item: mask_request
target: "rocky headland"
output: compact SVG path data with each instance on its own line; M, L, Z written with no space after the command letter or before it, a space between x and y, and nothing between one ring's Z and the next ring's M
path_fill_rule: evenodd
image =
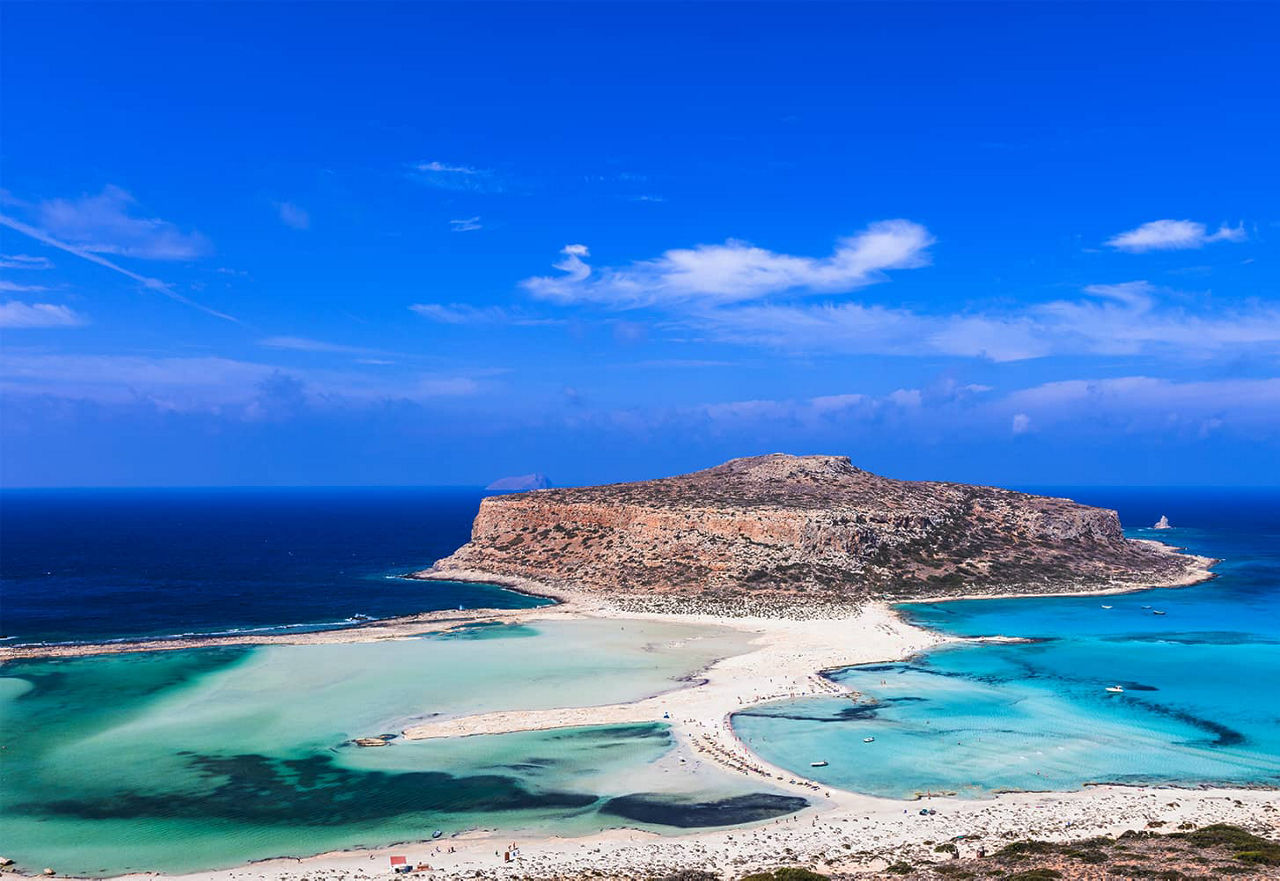
M699 610L725 612L780 604L849 604L868 598L1102 592L1191 583L1205 579L1211 560L1177 553L1162 544L1125 538L1117 512L1062 499L957 483L904 481L882 477L855 467L847 457L773 455L736 459L703 471L645 482L546 490L485 498L474 522L471 541L422 576L470 578L500 576L595 593L623 605L671 608L671 600L696 598Z

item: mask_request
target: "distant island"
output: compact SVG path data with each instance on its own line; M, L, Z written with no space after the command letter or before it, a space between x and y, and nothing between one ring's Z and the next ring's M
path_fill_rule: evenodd
M552 486L545 474L536 472L529 474L505 477L494 481L486 486L485 490L515 492L546 489Z
M931 596L1033 594L1109 591L1191 583L1205 579L1208 560L1178 553L1159 543L1125 538L1116 512L1061 499L957 483L904 481L882 477L855 467L847 457L772 455L736 459L703 471L651 481L550 490L484 499L468 543L432 568L436 577L481 573L606 594L613 600L656 596L787 602L850 602L873 596L900 598Z

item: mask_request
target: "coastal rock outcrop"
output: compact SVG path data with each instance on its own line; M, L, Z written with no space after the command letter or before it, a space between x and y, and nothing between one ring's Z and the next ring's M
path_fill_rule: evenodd
M870 595L909 596L980 593L1063 592L1186 582L1199 561L1153 543L1126 539L1116 512L1061 499L966 484L893 480L858 469L846 457L773 455L736 459L703 471L646 482L547 490L485 498L474 523L470 542L429 570L436 577L463 572L492 574L605 593L612 598L644 596L799 599L846 602Z

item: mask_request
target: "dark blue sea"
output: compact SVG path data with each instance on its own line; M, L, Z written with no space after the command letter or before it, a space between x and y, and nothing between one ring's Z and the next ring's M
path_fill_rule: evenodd
M0 494L0 628L11 644L31 642L98 641L127 638L345 626L356 616L383 618L430 610L485 607L518 608L543 602L492 586L407 580L396 576L425 567L465 543L483 491L469 488L275 488L249 489L7 490Z
M662 659L645 647L671 638L581 621L472 631L467 637L340 645L238 646L10 662L0 672L0 741L6 748L4 787L0 785L0 840L23 868L104 875L143 870L192 871L266 857L428 839L434 830L551 828L567 836L638 823L685 828L762 819L796 809L767 793L724 791L706 775L687 779L694 791L635 792L672 743L664 725L618 726L397 743L390 749L349 749L349 738L399 730L418 713L527 706L512 672L534 691L574 690L585 701L618 701ZM1025 636L1032 642L942 648L902 662L854 667L832 674L874 701L827 698L772 703L736 714L733 726L758 753L778 764L848 790L897 797L944 790L983 798L1003 789L1071 789L1090 783L1280 785L1280 495L1278 491L1042 489L1119 510L1132 535L1166 540L1223 560L1216 579L1194 587L1111 596L980 600L899 607L918 623L956 634ZM4 628L18 641L103 639L295 626L342 626L357 614L384 617L427 609L528 604L531 599L492 587L413 582L395 576L429 564L465 541L482 492L450 489L10 491L0 496ZM1147 528L1164 513L1176 528L1158 533Z

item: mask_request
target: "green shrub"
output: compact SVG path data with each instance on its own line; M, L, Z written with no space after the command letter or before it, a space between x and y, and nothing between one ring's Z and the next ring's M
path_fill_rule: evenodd
M1227 824L1215 824L1184 833L1175 833L1174 837L1178 837L1199 848L1222 847L1232 851L1236 859L1247 863L1263 865L1280 865L1280 843L1268 840L1239 827Z
M743 877L739 881L827 881L829 877L802 867L782 867L769 872L754 873Z
M1057 852L1057 846L1049 842L1037 840L1024 840L1010 843L996 853L996 857L1019 859L1032 855L1043 855Z

